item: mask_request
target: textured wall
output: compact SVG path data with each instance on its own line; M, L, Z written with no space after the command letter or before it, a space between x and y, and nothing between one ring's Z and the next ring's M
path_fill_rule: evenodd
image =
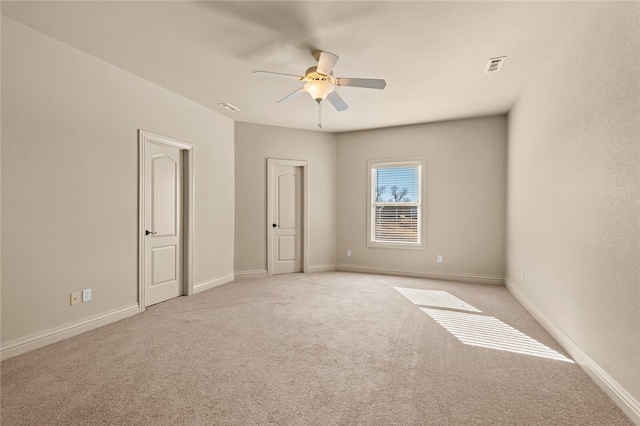
M490 117L348 133L338 135L337 166L338 185L337 236L337 261L339 268L427 276L440 276L445 278L502 283L504 271L506 165L507 128L505 116ZM404 157L426 157L426 201L424 205L426 246L424 250L377 248L367 248L367 160L400 158ZM437 255L443 255L443 263L436 263ZM352 256L346 257L347 248L351 250Z
M314 268L325 267L333 268L335 264L335 191L336 182L335 163L336 148L335 135L332 134L237 122L235 128L235 158L236 162L235 187L236 193L235 272L240 273L252 271L266 274L267 264L267 158L307 160L309 178L308 211L309 263L312 272Z
M233 121L135 76L3 17L2 27L2 344L8 343L79 323L137 303L138 277L138 128L192 143L195 147L195 192L194 285L233 275ZM93 301L75 306L69 306L69 293L92 287Z
M640 3L601 3L595 2L571 30L509 114L508 245L507 279L517 292L525 296L536 310L564 334L636 400L640 401L640 45ZM520 271L524 272L524 280L520 280Z

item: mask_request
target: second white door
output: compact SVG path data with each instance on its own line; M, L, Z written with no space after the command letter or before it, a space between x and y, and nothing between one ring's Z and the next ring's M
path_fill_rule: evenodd
M145 193L145 216L144 220L145 256L145 307L182 295L182 161L181 150L176 147L147 142L145 148L145 173L144 177Z
M302 272L302 179L303 175L301 166L274 165L271 178L272 210L271 214L272 222L270 232L274 232L271 239L272 245L271 249L272 269L272 274Z

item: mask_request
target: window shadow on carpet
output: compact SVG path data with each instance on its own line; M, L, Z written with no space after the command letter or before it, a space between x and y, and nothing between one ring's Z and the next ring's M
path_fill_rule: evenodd
M574 362L570 359L525 334L492 316L486 315L480 310L445 291L417 289L395 287L395 289L413 303L420 306L421 311L427 314L462 343L468 345L551 359L565 362L572 363Z

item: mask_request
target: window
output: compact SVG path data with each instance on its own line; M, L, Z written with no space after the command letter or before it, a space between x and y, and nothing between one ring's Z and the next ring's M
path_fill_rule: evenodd
M369 177L369 205L368 230L368 247L424 248L422 233L422 178L424 159L411 159L409 160L369 161L368 167Z

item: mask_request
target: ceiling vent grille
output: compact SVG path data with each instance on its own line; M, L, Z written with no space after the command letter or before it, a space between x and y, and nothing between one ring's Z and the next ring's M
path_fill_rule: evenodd
M484 72L489 73L498 72L501 68L507 56L502 56L504 57L498 57L489 59Z
M239 108L226 102L222 102L224 103L219 103L218 105L232 112L236 112L240 110Z

